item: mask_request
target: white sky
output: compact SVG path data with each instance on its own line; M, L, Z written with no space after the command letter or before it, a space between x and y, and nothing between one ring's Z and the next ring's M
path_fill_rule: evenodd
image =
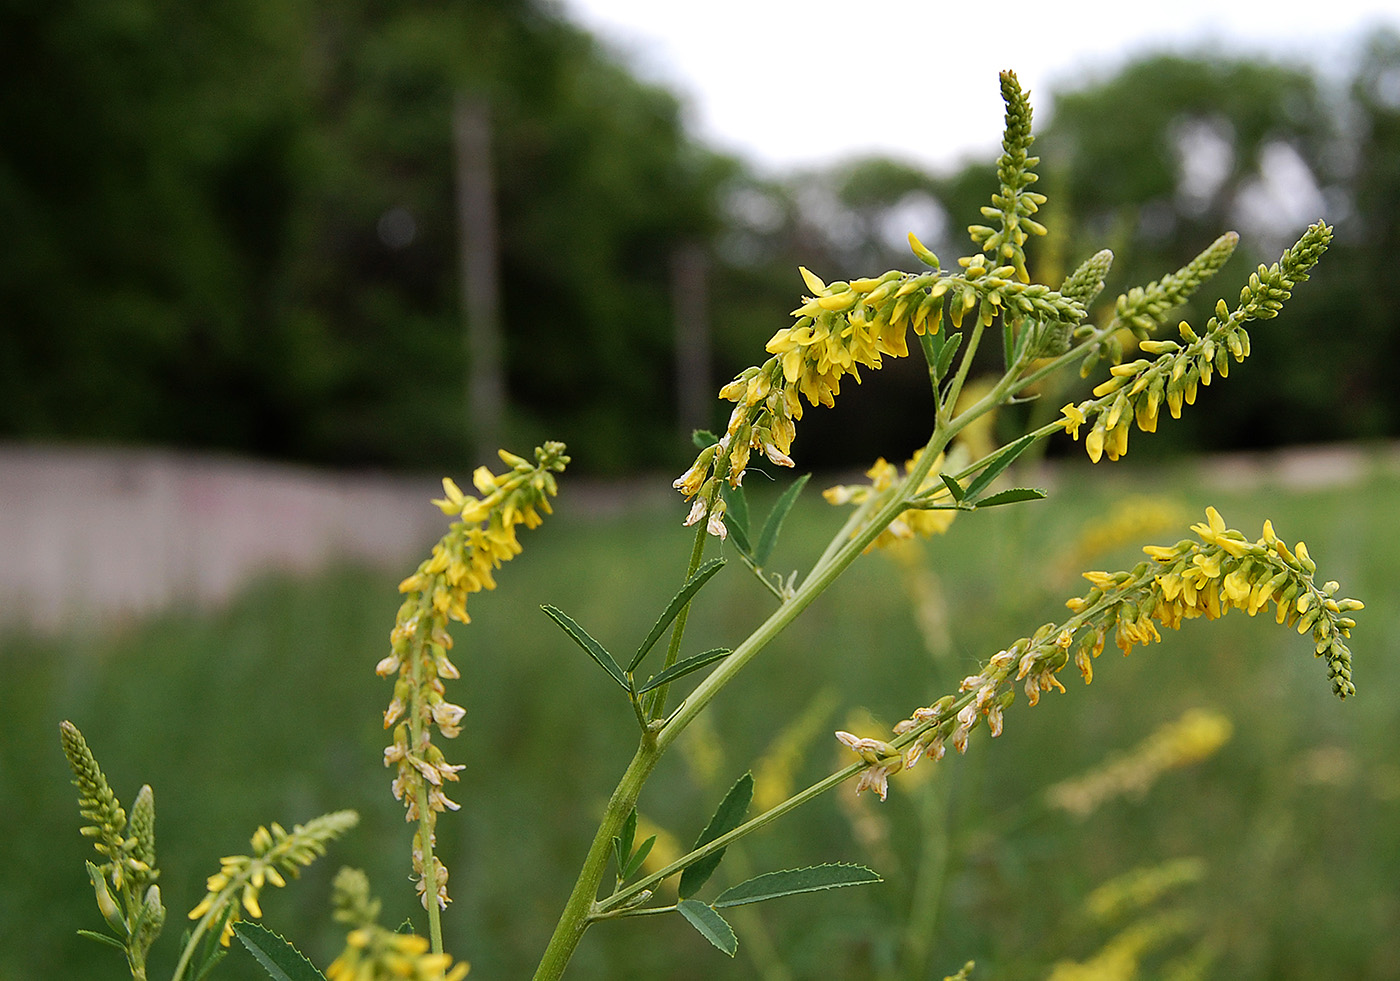
M604 38L642 77L665 84L684 99L693 131L716 147L739 154L769 171L824 164L863 153L879 153L937 170L951 167L970 154L993 155L999 143L1002 114L996 75L1001 68L1014 69L1044 119L1050 87L1109 73L1131 55L1145 51L1198 49L1207 44L1226 52L1307 61L1343 72L1363 29L1384 23L1400 28L1398 0L1245 0L1110 0L942 2L911 0L557 0L566 16Z

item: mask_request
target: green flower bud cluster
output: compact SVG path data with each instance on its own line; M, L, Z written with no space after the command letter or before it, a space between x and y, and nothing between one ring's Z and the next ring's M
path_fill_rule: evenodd
M81 817L94 823L80 828L82 836L94 839L94 849L105 859L101 864L86 863L98 909L123 946L134 977L144 978L147 953L163 927L166 912L156 880L160 872L155 868L154 795L150 785L141 787L128 818L80 732L70 721L60 723L60 740L78 791Z
M1180 418L1182 404L1194 404L1198 385L1209 385L1215 372L1227 376L1231 358L1242 362L1250 352L1250 339L1243 323L1275 317L1296 284L1304 280L1331 240L1332 229L1320 221L1309 228L1295 245L1270 267L1260 266L1242 290L1239 304L1232 312L1221 299L1202 337L1184 321L1179 326L1181 342L1166 340L1141 340L1139 350L1157 356L1154 360L1143 358L1112 366L1110 378L1093 389L1095 399L1062 407L1064 428L1077 438L1081 425L1094 420L1084 448L1095 463L1105 454L1112 461L1125 454L1132 421L1144 432L1155 432L1160 405L1165 401L1173 418ZM1151 321L1158 300L1145 297L1130 306L1120 298L1120 310L1134 330L1144 329L1140 322Z
M1145 340L1165 323L1168 314L1183 303L1220 270L1233 254L1239 240L1238 233L1228 231L1183 267L1143 287L1135 287L1117 297L1113 319L1105 330L1086 325L1075 332L1078 339L1085 339L1098 332L1100 339L1089 345L1080 369L1081 377L1087 377L1102 359L1115 365L1121 363L1123 355L1119 331L1125 329L1131 332L1140 340Z
M1014 72L1006 71L1000 74L1001 93L1006 105L1003 150L997 167L1000 191L992 196L992 205L980 209L984 217L998 221L999 227L972 225L968 230L974 242L1001 264L1009 265L1021 283L1030 282L1026 267L1024 247L1029 235L1045 235L1046 228L1031 217L1046 200L1044 195L1027 189L1039 179L1031 169L1040 161L1027 153L1034 140L1031 130L1032 110L1027 95L1021 88Z
M1059 290L1061 296L1076 303L1087 310L1102 291L1114 258L1110 250L1104 249L1089 258L1065 280ZM1042 324L1039 335L1035 340L1034 355L1041 357L1057 357L1069 351L1074 325L1068 321L1052 321ZM1078 330L1092 331L1092 327L1082 327Z

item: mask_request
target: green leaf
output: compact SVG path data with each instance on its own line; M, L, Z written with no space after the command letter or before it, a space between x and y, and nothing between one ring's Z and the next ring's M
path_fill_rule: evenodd
M951 332L946 335L946 341L939 352L935 372L935 376L940 379L946 377L952 362L963 341L964 335L959 332Z
M726 482L721 484L720 491L726 507L725 514L727 528L732 539L742 553L751 554L752 550L748 536L750 518L745 493L742 487L733 487Z
M745 773L730 789L712 817L708 825L696 840L692 850L696 849L740 826L753 796L753 778L751 773ZM719 864L726 849L719 850L698 860L683 871L678 888L678 894L683 899L689 898L705 884Z
M652 835L645 840L636 850L629 861L622 877L623 881L631 878L641 868L642 864L656 842L657 835Z
M761 567L766 563L775 544L784 521L811 475L807 473L793 482L775 504L767 518L760 534L757 546L753 553L754 561Z
M738 941L731 927L713 908L699 901L688 899L681 899L677 905L677 911L703 936L717 948L732 958L737 951Z
M695 429L692 434L692 441L697 448L702 450L707 449L719 441L717 437L710 431L702 429Z
M713 559L700 567L687 581L668 605L649 633L628 665L627 672L634 671L643 659L684 607L693 597L725 564L724 559Z
M622 687L624 691L631 692L631 688L624 673L609 653L576 622L557 608L550 605L544 605L540 608L552 619Z
M193 981L202 981L227 955L228 949L217 945L204 953L204 959L192 973ZM217 939L222 931L213 935Z
M325 981L324 977L301 952L283 938L257 923L242 921L233 928L236 935L273 981Z
M637 689L637 694L642 694L694 671L731 653L730 648L716 648L679 661L653 678Z
M126 948L125 944L113 936L84 929L80 929L76 931L78 935L107 944L125 952Z
M222 937L225 926L238 908L236 903L225 904L222 913L211 922L205 936L199 962L190 970L190 977L195 981L202 981L227 954L229 949L219 944L219 938ZM188 944L190 935L187 931L185 944Z
M859 865L836 863L791 870L765 873L725 890L712 904L716 908L737 906L792 895L826 890L848 886L881 882L882 876L870 869Z
M1034 436L1026 435L998 451L967 488L967 495L975 501L979 493L1006 470L1017 457L1034 442Z
M613 837L612 841L614 848L619 880L625 880L626 875L624 874L628 859L631 854L637 823L637 812L636 807L632 808L624 822L620 835Z
M954 477L945 473L940 473L940 477L954 499L956 501L960 503L965 499L967 493Z
M1015 503L1030 500L1045 499L1048 495L1044 490L1031 488L1011 488L990 496L976 502L976 508L982 508Z

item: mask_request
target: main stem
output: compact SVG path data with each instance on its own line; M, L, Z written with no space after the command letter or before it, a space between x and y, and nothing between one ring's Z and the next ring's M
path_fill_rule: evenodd
M816 566L789 600L782 605L714 670L685 700L658 733L646 733L634 757L614 791L576 882L534 977L536 981L551 981L560 977L594 914L597 894L611 854L611 840L619 831L627 815L636 805L642 786L665 750L736 673L810 605L903 509L909 492L919 486L946 441L941 432L936 432L905 482L864 529L840 548L827 563Z
M819 596L909 504L951 438L969 422L999 404L1015 386L1015 377L1025 365L1018 362L985 397L950 421L940 412L933 434L903 482L878 509L868 523L833 552L829 548L792 595L692 691L658 731L648 731L612 795L577 880L535 974L534 981L553 981L560 978L593 917L601 911L596 898L611 854L612 840L638 801L642 787L666 749L734 676ZM787 803L793 807L861 770L858 764L814 786ZM953 388L960 387L981 330L975 329ZM755 823L766 823L791 808L782 806L743 826L742 834L754 829ZM641 889L636 884L611 900L616 901ZM698 563L693 553L692 566Z
M662 755L653 733L647 733L613 793L586 857L578 879L570 895L534 976L535 981L552 981L561 977L595 912L595 902L610 856L613 837L620 833L624 820L636 805L643 785Z

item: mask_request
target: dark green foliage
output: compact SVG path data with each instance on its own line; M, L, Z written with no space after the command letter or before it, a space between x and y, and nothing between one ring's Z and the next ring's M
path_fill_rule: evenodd
M594 469L661 457L670 435L670 253L685 241L706 241L716 225L713 188L730 166L686 138L674 96L635 80L590 38L533 1L391 9L359 0L219 0L193 8L144 0L119 7L29 0L0 11L0 54L10 81L0 102L0 215L10 247L1 273L0 436L170 442L340 463L440 464L467 456L451 111L457 92L475 92L491 103L508 371L516 428L566 436ZM623 417L623 406L658 408Z
M641 81L541 1L389 7L358 0L216 0L193 7L142 0L121 6L16 0L0 10L0 62L9 82L0 98L0 218L9 246L0 273L0 438L158 442L345 464L458 466L491 450L468 446L451 113L459 92L486 100L492 116L508 383L507 442L563 437L593 472L682 463L674 432L671 255L697 243L709 257L715 387L746 365L801 293L798 263L828 278L912 265L902 234L913 229L936 253L960 255L998 174L992 160L936 176L896 161L863 158L817 173L762 180L687 135L676 97ZM1099 247L1118 254L1108 289L1151 280L1179 266L1225 228L1242 224L1245 254L1221 274L1228 289L1284 243L1249 201L1281 158L1307 177L1295 198L1317 202L1318 217L1337 222L1336 253L1248 369L1205 395L1215 407L1134 446L1139 455L1188 446L1241 447L1400 433L1400 395L1382 370L1400 357L1394 256L1400 203L1400 110L1390 81L1400 65L1400 35L1380 30L1362 47L1343 88L1324 85L1312 68L1254 60L1160 55L1050 94L1033 92L1047 239L1029 241L1027 260L1038 279L1055 283ZM911 359L889 363L876 386L851 386L836 409L813 411L803 423L800 465L848 465L902 456L920 441L929 403L924 368ZM978 356L990 370L1001 354L991 345Z

